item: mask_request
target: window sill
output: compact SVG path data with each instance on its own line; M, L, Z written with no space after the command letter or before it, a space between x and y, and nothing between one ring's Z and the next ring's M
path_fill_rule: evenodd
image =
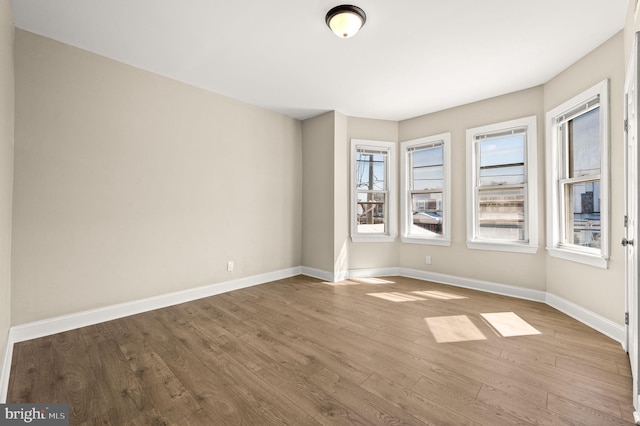
M509 243L489 242L471 241L467 241L467 246L469 249L486 250L498 251L515 253L536 254L539 248L537 245L533 245L517 243Z
M564 248L557 247L553 248L547 248L549 255L553 257L584 264L604 269L608 269L608 259L601 256L602 255L581 252Z
M450 246L451 242L449 239L441 238L420 238L407 236L403 236L401 239L402 243L417 244L429 245L442 246Z
M383 235L358 235L354 236L351 236L351 241L357 243L364 243L362 242L371 243L378 243L393 242L396 240L396 236Z

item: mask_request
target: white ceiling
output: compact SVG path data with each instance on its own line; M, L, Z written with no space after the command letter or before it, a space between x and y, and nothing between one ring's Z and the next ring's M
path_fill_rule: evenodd
M341 3L334 0L12 0L16 28L23 29L226 96L302 119L334 109L351 116L400 120L543 84L621 30L624 25L628 0L358 0L356 4L366 11L367 21L361 32L351 39L339 39L325 26L324 17L329 9Z

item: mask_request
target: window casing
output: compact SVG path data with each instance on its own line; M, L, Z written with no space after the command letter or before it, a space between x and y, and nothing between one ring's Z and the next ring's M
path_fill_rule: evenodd
M557 107L547 113L547 220L548 226L547 230L548 250L552 256L600 267L607 268L609 253L609 178L608 105L608 79Z
M401 144L402 159L401 166L401 238L403 242L450 246L450 142L451 138L450 133L447 133L408 141Z
M395 240L396 230L395 156L395 143L389 142L352 139L351 144L351 237L353 242L388 242Z
M529 253L536 253L538 248L537 187L535 174L537 167L536 153L537 133L535 116L479 127L467 130L467 244L468 248Z

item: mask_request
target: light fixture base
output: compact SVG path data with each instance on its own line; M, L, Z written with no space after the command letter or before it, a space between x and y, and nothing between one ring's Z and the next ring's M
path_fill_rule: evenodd
M327 12L325 19L327 26L338 36L342 38L349 38L355 35L362 27L366 21L366 15L363 9L353 5L340 5L333 8Z

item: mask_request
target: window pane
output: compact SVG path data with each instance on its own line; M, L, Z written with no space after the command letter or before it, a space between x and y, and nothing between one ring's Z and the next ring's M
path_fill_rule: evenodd
M599 107L574 118L568 122L569 141L569 178L600 174L600 110Z
M600 248L601 240L600 190L600 180L586 182L565 184L565 198L566 202L565 227L565 242L568 243L593 248Z
M357 225L357 233L385 233L386 229L386 194L379 192L358 192Z
M500 189L480 190L478 195L479 203L479 210L478 212L479 222L478 237L483 238L511 241L525 241L524 222L524 188L516 188L514 189Z
M411 194L412 210L412 224L409 233L415 235L443 235L442 217L443 209L443 194L439 192L437 193L425 193Z
M381 154L368 154L358 153L356 161L356 181L357 189L372 190L386 190L386 170L385 163L387 155Z
M443 145L417 150L410 153L411 158L412 170L411 182L412 190L423 190L442 189L444 172L443 161Z
M510 184L523 184L525 181L525 169L524 165L525 147L525 134L517 134L508 136L485 139L479 142L480 156L479 186L492 186Z

